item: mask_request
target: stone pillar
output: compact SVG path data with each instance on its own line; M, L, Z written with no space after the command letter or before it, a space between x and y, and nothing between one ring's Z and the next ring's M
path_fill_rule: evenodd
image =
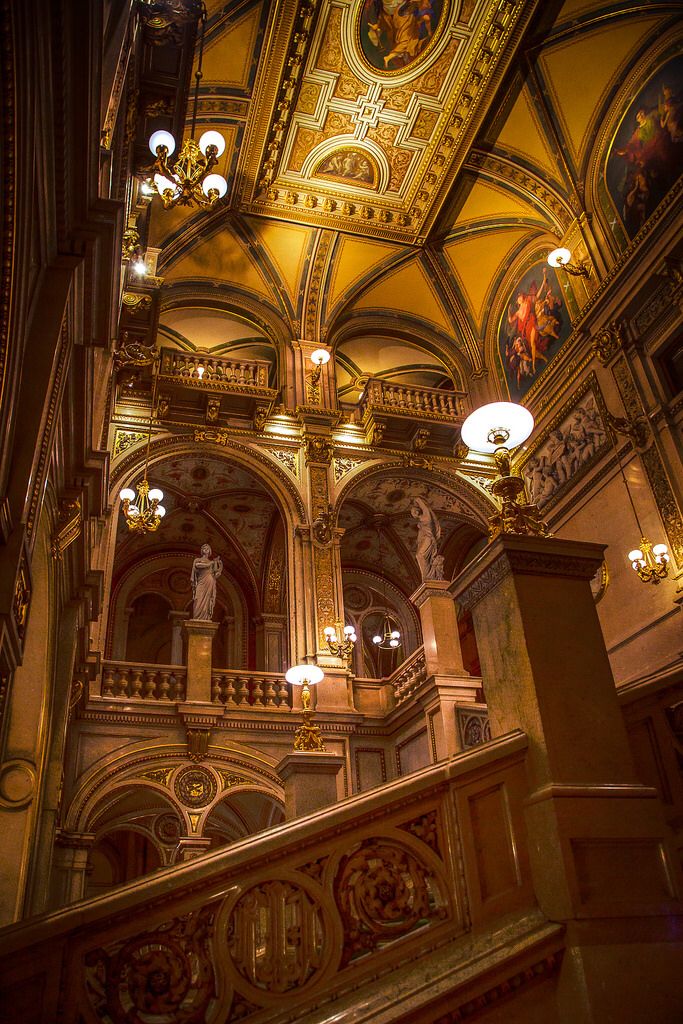
M211 839L207 837L191 836L180 836L176 852L175 863L179 864L196 858L209 850L211 843Z
M84 899L90 852L96 836L90 833L77 833L58 831L55 843L54 866L54 906L59 907Z
M287 820L303 816L337 802L337 776L344 763L344 759L342 755L321 751L292 751L281 760L275 769L283 784L285 795L285 816Z
M267 613L255 619L256 635L256 648L257 664L263 672L284 672L284 640L286 624L286 619L283 615Z
M173 665L183 665L183 660L182 626L184 622L189 619L189 613L185 611L171 611L167 614L172 626L172 632L170 662Z
M526 811L529 851L536 897L547 918L566 923L568 946L560 978L567 1021L600 1021L624 1019L623 981L631 977L657 977L664 986L680 976L683 924L680 875L656 791L638 782L589 583L603 559L603 545L518 536L502 536L487 547L455 580L450 589L472 613L477 636L493 737L520 728L528 737L527 765L530 790ZM648 1019L648 986L629 985L629 1020Z
M186 702L196 701L204 703L211 703L212 650L213 639L219 627L219 623L201 620L189 619L183 624L187 639L187 669Z
M475 702L481 681L464 670L455 604L448 581L424 581L411 597L411 601L419 609L425 657L426 680L415 693L424 710L433 762L460 752L462 746L457 726L456 709L458 704Z

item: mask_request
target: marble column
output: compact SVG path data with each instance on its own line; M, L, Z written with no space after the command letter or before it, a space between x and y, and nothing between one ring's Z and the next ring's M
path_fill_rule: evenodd
M680 871L656 791L638 781L590 586L591 578L603 561L603 545L523 536L501 536L488 546L452 583L452 592L473 614L493 737L522 729L528 738L526 823L534 887L539 905L548 918L567 925L567 946L560 979L567 1021L623 1020L619 981L630 971L644 977L679 978L683 952L683 909ZM648 1019L648 987L642 985L628 1019Z
M194 702L211 703L212 649L213 639L219 627L219 623L209 621L189 619L183 625L187 639L187 665L186 702Z
M423 707L430 740L432 759L438 761L457 753L463 748L457 724L457 705L475 703L481 680L472 676L464 669L455 604L448 580L424 581L410 598L420 613L424 651L426 678L415 693L415 697Z

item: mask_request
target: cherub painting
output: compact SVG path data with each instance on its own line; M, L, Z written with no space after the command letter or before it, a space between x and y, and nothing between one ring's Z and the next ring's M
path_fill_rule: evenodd
M335 151L322 159L316 168L314 174L366 187L374 187L376 183L376 170L373 162L368 155L356 149L343 148Z
M371 66L383 72L393 72L403 70L416 60L433 39L444 8L444 0L364 0L360 15L359 26L360 44L364 56Z
M499 337L500 352L511 397L517 400L523 395L552 358L569 335L570 326L556 274L544 263L536 266L525 275L515 289L502 320Z
M678 57L666 63L638 94L628 108L612 143L606 165L606 182L609 193L629 237L633 238L683 172L683 57Z

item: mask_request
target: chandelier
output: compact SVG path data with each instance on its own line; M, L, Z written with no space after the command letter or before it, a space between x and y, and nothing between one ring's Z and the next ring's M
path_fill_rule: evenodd
M350 625L344 626L342 631L340 622L336 627L330 626L326 627L323 631L326 639L328 648L332 654L339 658L350 660L357 638L354 627Z
M143 479L136 485L137 494L132 488L124 487L119 494L122 505L122 511L129 530L135 533L146 533L156 531L166 513L165 507L161 504L164 496L162 490L155 487L151 489L148 479L148 465L151 440L152 419L156 394L156 373L152 379L151 400L145 463Z
M378 543L379 549L380 571L382 582L383 598L385 611L384 612L382 630L381 635L379 632L372 637L372 642L380 649L395 649L399 647L401 642L401 635L399 630L393 627L389 617L386 593L386 580L383 565L382 539L381 528L381 520L377 522L378 528Z
M141 188L142 193L149 196L160 195L164 209L188 205L210 206L227 193L227 183L224 177L217 173L212 173L225 149L226 143L219 131L210 130L203 133L198 143L195 138L199 88L202 77L202 67L206 10L202 5L198 66L195 75L194 101L190 137L185 139L175 160L169 161L176 148L176 140L168 130L157 130L149 138L149 148L156 159L152 167L146 171Z

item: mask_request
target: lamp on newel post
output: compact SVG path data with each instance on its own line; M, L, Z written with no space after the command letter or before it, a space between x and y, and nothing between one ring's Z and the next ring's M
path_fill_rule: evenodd
M291 667L285 674L286 681L293 685L302 686L302 708L303 724L296 730L294 742L294 749L298 751L325 751L320 731L317 725L312 724L313 712L310 706L310 686L321 682L324 677L324 672L318 666L301 664Z
M494 456L498 475L491 485L491 492L502 501L500 512L489 518L489 532L491 540L500 534L515 534L548 536L548 528L542 521L536 505L523 500L525 486L522 477L511 473L510 450L519 446L530 436L534 425L533 416L524 406L509 402L494 402L481 407L468 416L461 428L461 438L464 444L472 450Z

